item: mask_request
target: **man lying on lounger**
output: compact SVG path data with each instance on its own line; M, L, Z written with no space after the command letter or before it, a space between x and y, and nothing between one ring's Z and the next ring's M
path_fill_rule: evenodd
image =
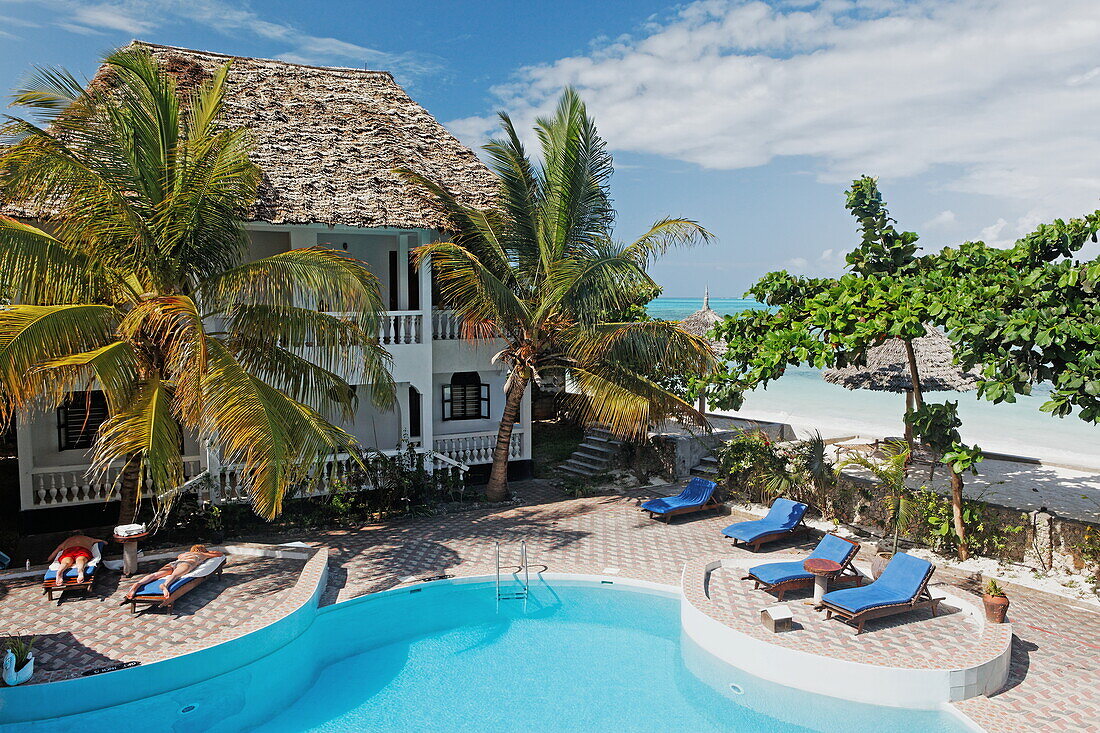
M61 542L48 558L49 563L58 562L61 568L57 571L55 584L59 587L65 585L65 572L75 566L77 573L77 582L82 584L85 580L85 570L89 561L93 556L92 548L103 540L90 537L78 532Z
M207 559L223 556L222 552L207 550L206 546L201 544L195 544L187 551L180 553L175 560L168 563L158 570L139 578L131 587L122 604L132 600L137 590L147 583L158 579L163 578L162 588L164 597L169 598L171 584L177 579L186 575Z

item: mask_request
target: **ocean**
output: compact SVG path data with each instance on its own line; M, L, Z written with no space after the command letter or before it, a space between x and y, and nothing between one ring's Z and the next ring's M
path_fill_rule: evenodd
M925 393L928 401L958 401L964 441L980 445L985 450L1037 458L1050 462L1100 468L1100 426L1088 424L1074 416L1058 418L1039 411L1049 391L1044 385L1036 385L1031 395L1018 397L1015 403L994 404L978 398L976 393L937 392ZM751 419L814 426L825 432L883 436L902 434L905 395L865 390L850 390L825 382L816 368L787 368L783 377L767 387L749 393L741 410L721 413ZM680 320L701 308L703 299L661 297L650 303L648 310L651 316L668 320ZM761 307L754 300L711 297L710 306L720 314L734 314L748 308Z

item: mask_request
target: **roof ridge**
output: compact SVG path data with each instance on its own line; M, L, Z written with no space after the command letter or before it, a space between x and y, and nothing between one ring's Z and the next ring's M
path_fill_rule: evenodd
M326 66L300 63L262 57L253 57L202 50L164 44L159 44L141 40L136 38L131 40L131 45L137 45L152 48L182 52L202 56L265 62L282 65L329 71L348 71L363 74L373 74L386 76L396 83L394 76L391 71L338 66Z

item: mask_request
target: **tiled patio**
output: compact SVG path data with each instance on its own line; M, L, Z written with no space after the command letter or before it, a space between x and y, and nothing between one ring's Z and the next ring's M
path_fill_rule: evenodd
M526 540L532 568L544 563L551 572L577 572L619 575L669 584L679 584L684 565L704 559L748 557L747 551L733 549L718 531L732 520L710 514L677 520L671 526L650 520L637 507L641 494L565 500L557 489L536 481L515 485L520 504L320 533L305 537L270 537L254 539L273 542L302 540L329 548L329 581L321 603L332 603L437 575L467 576L494 572L495 544L501 541L503 562L518 562L519 540ZM11 587L0 601L0 618L18 618L29 633L72 634L72 641L59 645L45 663L59 669L73 662L98 667L107 660L148 659L176 654L173 643L250 619L284 601L301 561L234 558L221 583L209 583L193 593L181 619L133 618L117 605L117 576L90 600L75 599L52 608L31 582ZM1100 728L1100 611L1023 589L1012 588L1013 662L1008 688L989 698L975 698L958 706L989 731L1034 730L1085 731ZM859 638L836 622L821 629L856 658L861 653L942 661L958 651L962 619L954 613L933 621L927 611L871 623ZM731 578L719 577L719 597L732 604L747 591ZM775 551L801 555L813 542L773 545ZM932 588L948 580L936 575Z
M231 555L220 578L212 578L185 595L175 604L174 615L145 611L133 614L119 604L131 584L117 573L102 573L88 596L70 591L51 603L42 593L41 581L33 578L10 581L0 599L0 634L36 635L34 683L79 677L83 671L129 661L148 663L197 649L245 633L244 623L264 614L280 613L305 561ZM140 565L140 573L151 572L164 564L163 560Z

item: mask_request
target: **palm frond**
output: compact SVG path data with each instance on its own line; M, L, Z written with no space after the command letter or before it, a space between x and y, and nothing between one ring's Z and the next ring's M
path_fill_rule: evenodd
M92 472L106 477L112 464L118 461L137 461L143 477L151 484L155 496L162 497L171 494L183 481L181 450L182 435L172 408L174 394L170 384L155 377L139 383L132 400L119 411L114 413L99 429L93 456ZM139 493L143 482L139 481Z
M250 373L224 345L213 339L207 339L208 365L203 381L204 404L201 419L195 427L205 433L212 444L220 449L224 463L236 465L257 513L270 519L280 513L285 495L294 486L307 478L311 470L319 468L327 456L341 452L350 452L356 444L354 437L325 420L318 412L286 395Z
M48 406L55 406L65 399L65 385L42 379L35 368L54 359L95 349L113 341L117 316L113 307L101 305L76 305L42 306L18 305L0 307L0 395L9 409L27 408L40 398ZM8 420L11 414L0 414L0 422Z
M706 417L692 405L645 376L625 368L608 364L590 366L589 368L575 366L570 369L570 376L579 393L567 395L566 401L585 424L598 424L623 437L636 438L644 436L649 427L666 418L676 418L689 425L700 428L707 427Z
M362 261L340 252L324 247L310 247L292 250L240 265L206 281L199 287L199 297L206 314L229 313L238 305L260 304L319 309L346 314L357 321L367 333L377 334L383 309L376 277Z
M713 237L712 233L693 220L678 218L665 218L654 223L650 230L622 250L622 255L637 262L644 267L673 248L688 247L709 243Z

